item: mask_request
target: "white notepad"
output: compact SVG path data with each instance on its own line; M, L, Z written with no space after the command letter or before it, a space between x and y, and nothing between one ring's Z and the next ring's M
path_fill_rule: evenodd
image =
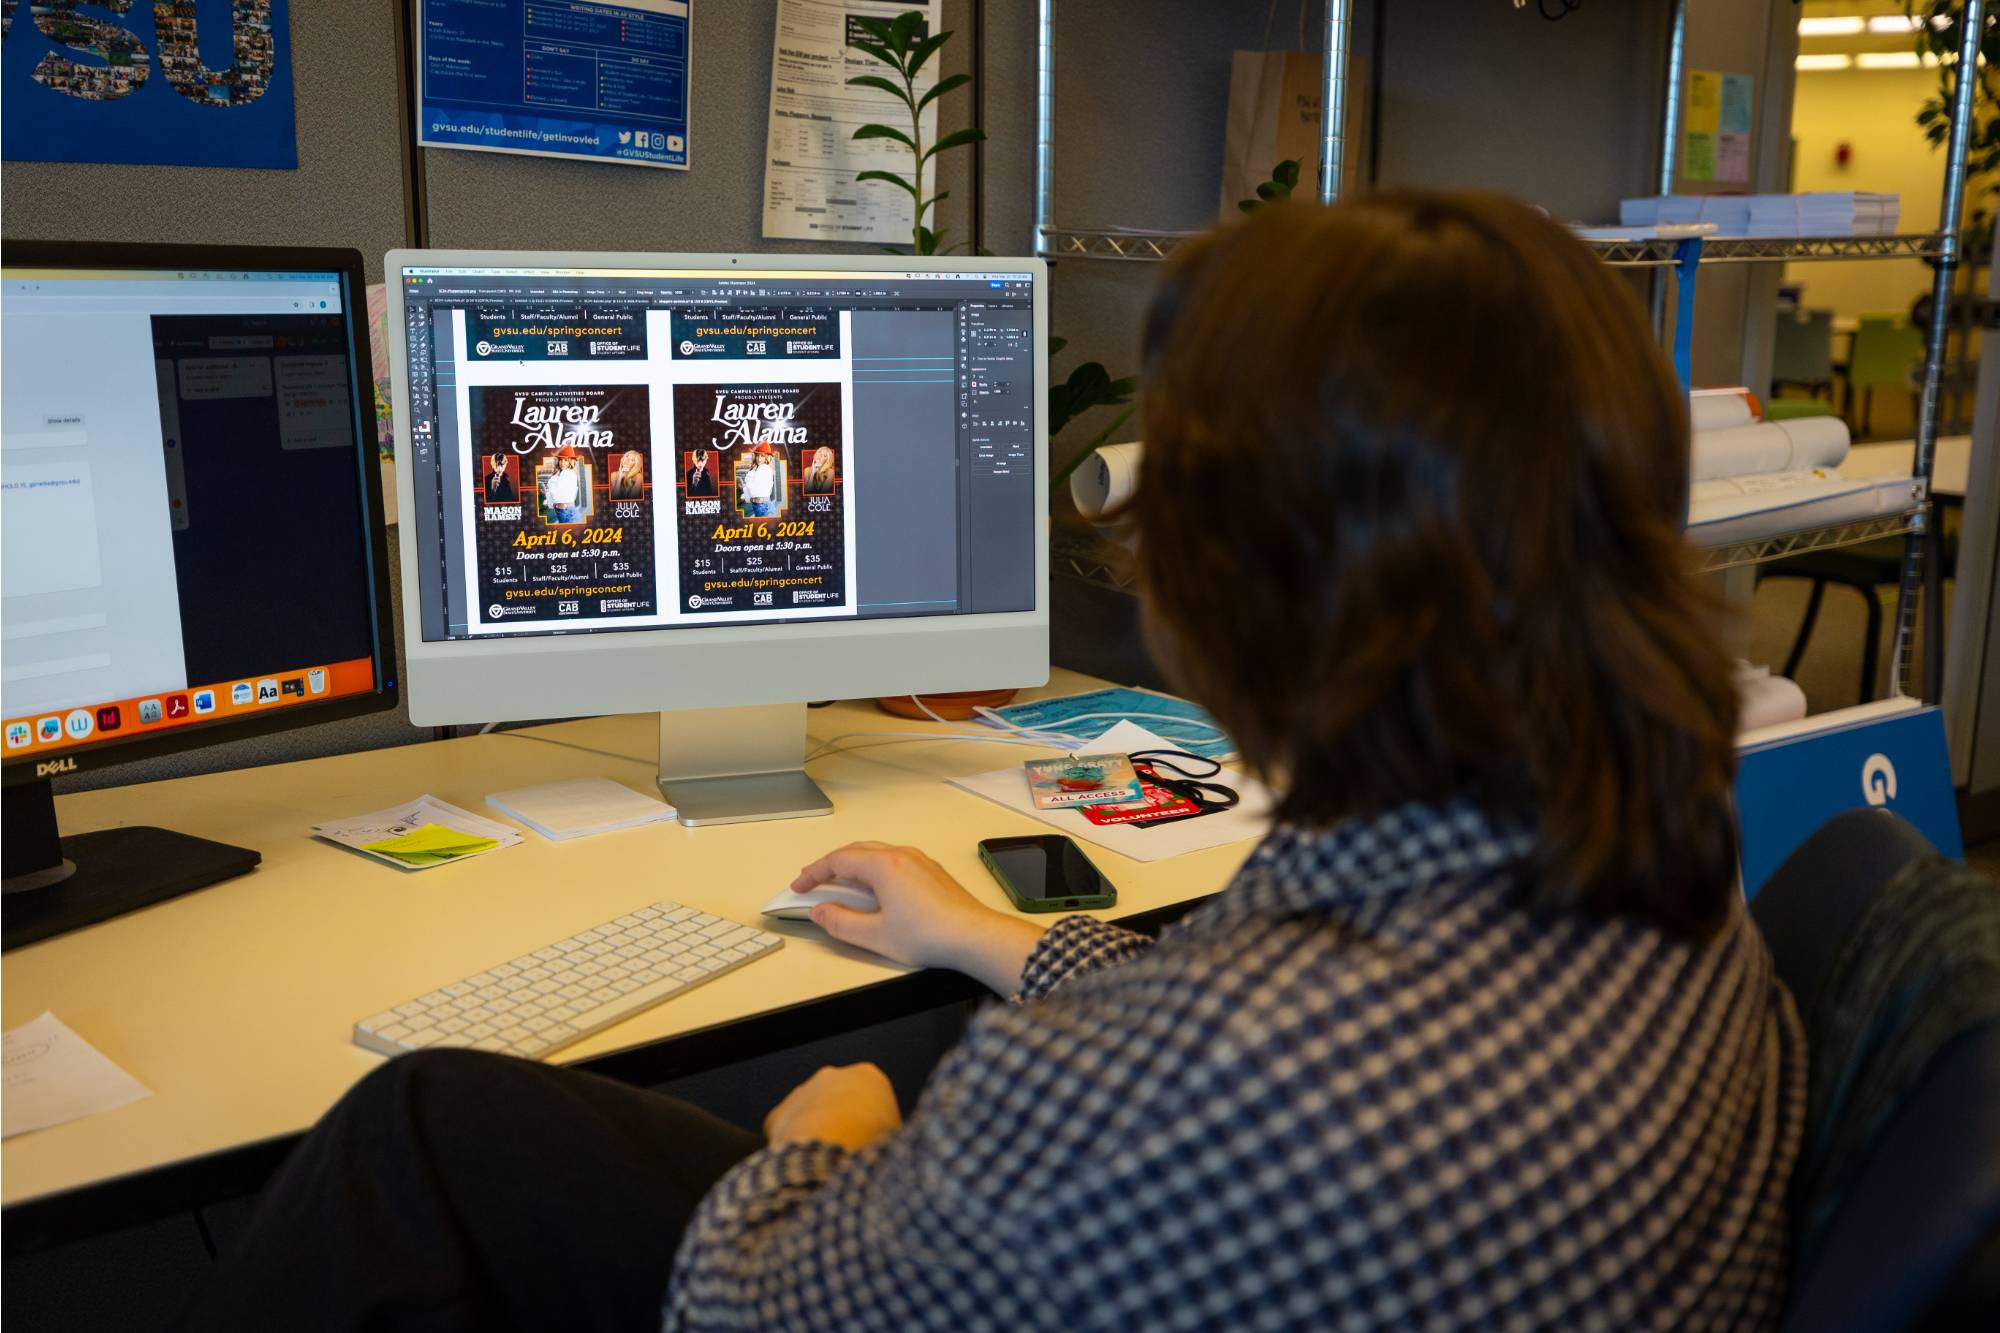
M517 819L548 839L560 840L630 828L674 818L675 807L606 778L582 778L509 790L487 796L488 805Z

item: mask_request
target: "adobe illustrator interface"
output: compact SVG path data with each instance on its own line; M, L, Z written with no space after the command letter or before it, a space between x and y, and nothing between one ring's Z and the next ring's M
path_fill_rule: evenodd
M708 273L405 267L403 273L414 511L403 523L417 550L424 639L1033 610L1035 579L1033 316L1030 274Z

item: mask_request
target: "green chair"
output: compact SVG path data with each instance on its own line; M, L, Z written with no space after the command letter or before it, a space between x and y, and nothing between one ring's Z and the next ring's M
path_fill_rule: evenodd
M1797 310L1779 312L1776 318L1772 368L1772 398L1781 386L1799 386L1815 397L1823 391L1831 398L1833 379L1831 310Z
M1766 421L1778 421L1835 415L1832 403L1819 399L1771 398L1764 403Z
M1861 315L1853 340L1848 364L1847 419L1854 424L1853 404L1856 390L1863 396L1857 434L1864 437L1870 433L1873 393L1876 388L1901 388L1915 394L1924 354L1923 332L1901 315Z

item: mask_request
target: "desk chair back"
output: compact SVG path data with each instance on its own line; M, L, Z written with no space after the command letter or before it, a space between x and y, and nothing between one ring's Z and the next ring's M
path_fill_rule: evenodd
M1833 374L1832 351L1832 312L1827 310L1795 310L1777 314L1772 365L1772 385L1800 385L1813 389L1831 385Z
M1865 315L1860 317L1849 360L1849 379L1854 388L1913 388L1917 384L1924 354L1923 338L1920 329L1900 315Z
M2000 886L1936 854L1916 830L1888 812L1870 809L1840 815L1800 847L1758 894L1750 907L1805 1023L1811 1067L1805 1139L1791 1192L1795 1255L1786 1330L1957 1328L1974 1312L2000 1308L2000 972Z

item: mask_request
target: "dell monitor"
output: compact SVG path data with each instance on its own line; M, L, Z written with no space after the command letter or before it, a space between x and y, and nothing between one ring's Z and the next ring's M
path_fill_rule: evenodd
M393 706L396 692L378 436L371 402L362 259L354 250L140 246L9 242L0 263L0 712L4 719L5 948L78 927L251 869L257 852L154 828L124 827L59 838L50 779L110 764L295 728Z
M832 806L802 771L806 700L1030 685L1048 679L1045 266L1038 260L427 251L388 254L408 691L413 721L440 724L640 712L661 714L661 786L687 825L824 813Z

